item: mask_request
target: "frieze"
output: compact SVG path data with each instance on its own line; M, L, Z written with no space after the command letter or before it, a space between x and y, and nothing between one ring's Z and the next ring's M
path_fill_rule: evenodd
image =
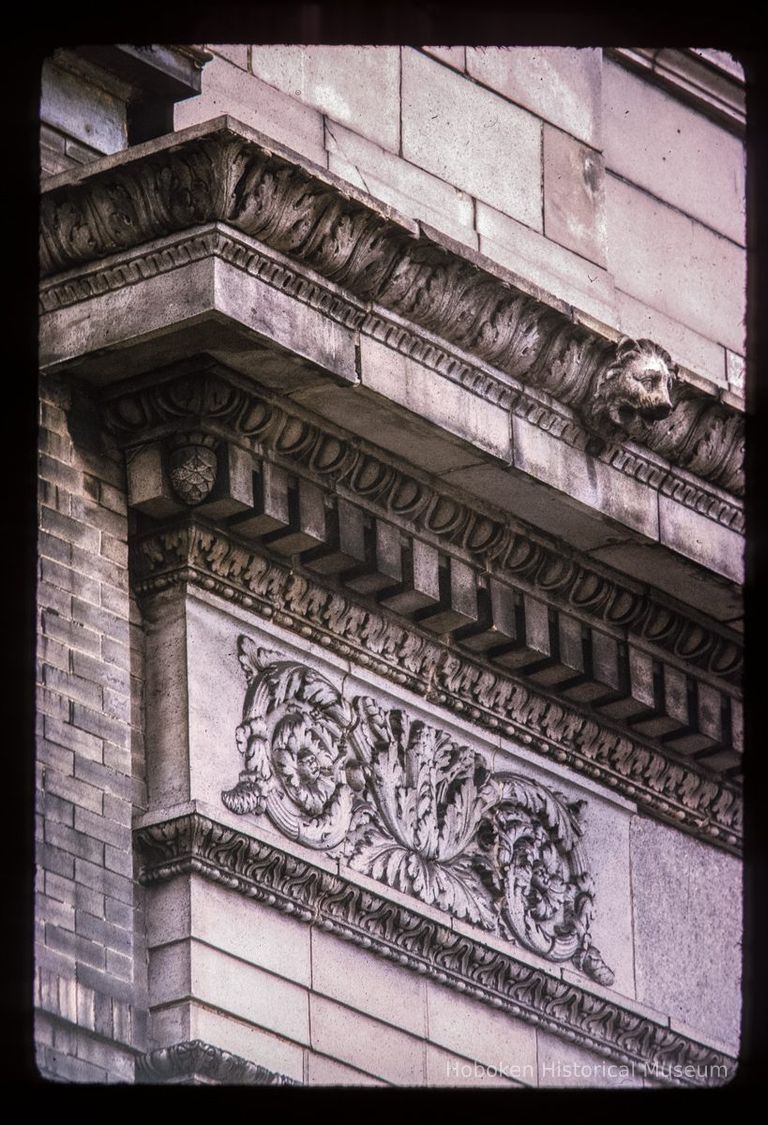
M248 684L242 720L235 737L243 762L236 786L221 793L224 806L239 815L263 814L288 837L310 847L344 855L350 866L467 922L519 944L554 962L568 961L602 985L611 986L615 977L592 940L590 928L594 905L594 882L586 866L581 841L585 801L574 801L520 774L492 772L482 754L400 709L384 709L367 696L344 699L330 681L319 672L239 636L238 655Z
M320 168L299 163L229 120L224 118L206 134L178 135L137 157L131 156L44 192L41 210L41 270L45 277L205 223L224 222L311 269L364 302L373 302L437 335L523 383L545 391L574 409L587 429L599 431L605 421L624 438L630 436L675 464L738 495L742 493L743 416L710 395L668 377L671 414L660 420L657 408L626 400L627 378L607 378L618 369L644 380L621 342L617 345L571 319L567 313L529 295L489 268L488 260L467 250L462 257ZM666 354L650 341L639 344L659 368Z
M325 646L440 706L488 729L507 735L523 746L607 784L652 814L727 850L737 850L741 840L741 799L738 787L719 776L702 774L692 762L678 761L600 716L589 715L461 652L413 626L353 600L339 590L322 587L309 578L212 529L190 524L146 537L132 546L136 596L145 597L180 584L195 584Z
M430 482L398 466L393 458L385 461L367 443L349 438L328 425L322 427L297 406L289 410L271 395L256 393L219 374L215 367L123 394L105 404L105 422L122 443L130 444L170 432L189 449L189 439L176 437L190 422L204 419L209 429L236 435L260 451L269 451L293 471L299 466L324 486L340 487L368 509L408 524L440 545L457 549L483 570L527 585L534 592L590 621L633 632L687 664L737 685L743 670L743 653L736 634L710 626L654 598L646 589L620 582L572 550L567 556L518 521L492 515L463 500L459 494L440 491Z
M369 952L391 960L418 973L617 1062L646 1068L652 1073L668 1074L670 1083L688 1086L716 1085L735 1070L735 1060L621 1004L526 963L515 956L455 930L398 903L266 843L194 813L135 830L135 839L142 862L140 880L147 886L183 875L198 875L361 946Z
M136 1084L252 1085L265 1086L299 1086L301 1083L203 1041L196 1039L153 1050L138 1058L136 1065Z

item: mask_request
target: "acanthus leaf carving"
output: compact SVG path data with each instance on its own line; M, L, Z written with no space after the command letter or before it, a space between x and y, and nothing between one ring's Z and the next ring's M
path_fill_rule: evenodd
M643 441L675 463L740 495L743 491L741 460L743 420L738 412L720 403L710 408L707 397L689 386L689 394L699 405L692 415L670 398L675 368L664 349L645 341L620 342L615 349L602 337L496 275L491 262L461 257L368 203L328 183L321 169L307 168L240 135L230 125L202 137L177 141L172 146L44 192L41 216L41 268L44 276L205 223L223 222L310 267L365 302L373 301L481 357L516 379L529 380L572 406L586 430L596 427L609 436ZM588 360L582 361L585 337Z
M235 738L245 764L235 788L222 792L223 804L237 814L263 814L290 839L328 851L339 850L352 868L458 918L519 943L551 961L569 961L601 983L611 985L614 976L591 941L594 885L585 865L580 843L582 803L576 803L534 781L514 774L493 774L482 754L401 709L384 709L370 697L356 696L349 705L323 674L239 637L239 659L248 683L242 720Z

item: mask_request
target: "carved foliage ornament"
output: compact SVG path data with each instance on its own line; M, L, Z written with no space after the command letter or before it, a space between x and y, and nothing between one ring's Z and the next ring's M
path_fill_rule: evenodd
M492 773L481 754L399 709L384 709L370 697L358 696L348 703L322 674L239 637L240 662L248 681L243 719L235 735L244 766L235 787L222 793L224 805L237 814L263 814L292 840L344 856L350 866L375 879L557 962L570 961L598 982L609 986L615 978L590 940L595 886L584 865L581 843L583 802L574 802L530 779L511 773Z
M41 212L41 268L44 276L201 224L224 222L301 263L365 301L373 301L438 335L516 378L545 391L574 408L587 429L593 429L595 417L623 436L630 434L673 462L735 493L742 492L743 419L738 413L689 386L667 419L658 411L665 405L662 388L639 390L644 380L610 342L481 267L476 260L458 256L329 180L323 171L303 167L247 139L227 125L206 136L191 139L44 193ZM611 406L602 396L612 397L615 385L621 400ZM618 363L625 373L617 382L610 372ZM602 403L595 416L593 402Z

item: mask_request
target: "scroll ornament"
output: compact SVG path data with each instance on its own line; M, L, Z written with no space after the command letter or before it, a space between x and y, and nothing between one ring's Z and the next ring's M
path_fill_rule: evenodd
M595 887L585 865L581 843L584 802L573 802L533 780L511 773L492 773L482 754L399 709L385 709L369 697L357 696L348 702L322 674L240 636L239 655L248 685L236 741L244 762L237 785L221 794L226 807L237 814L264 814L285 835L301 844L331 852L368 876L555 962L570 962L599 983L610 987L615 977L590 939Z

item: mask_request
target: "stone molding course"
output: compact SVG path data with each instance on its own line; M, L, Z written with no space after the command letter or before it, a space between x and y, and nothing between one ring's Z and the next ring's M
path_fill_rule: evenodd
M301 1086L298 1082L203 1041L196 1039L153 1050L138 1058L136 1066L136 1084L216 1085Z
M338 590L324 588L291 567L281 564L211 528L193 523L149 536L133 545L137 596L148 597L171 587L197 585L327 647L436 703L488 729L504 733L526 747L611 786L650 814L729 850L738 850L742 836L740 788L721 778L699 772L694 763L672 760L661 750L613 726L601 716L591 716L461 652L414 627L369 606L360 605Z
M143 864L140 878L146 886L179 876L199 875L352 942L368 950L597 1053L623 1064L635 1064L668 1075L671 1085L709 1086L722 1084L722 1067L727 1075L735 1071L735 1060L631 1009L550 974L432 920L327 871L194 813L135 830L135 839Z
M374 303L444 338L515 379L547 392L574 410L588 430L595 431L594 401L600 401L607 374L621 356L614 342L572 319L572 310L528 294L494 270L487 259L402 218L320 168L302 161L228 117L207 124L132 150L128 156L108 158L77 173L53 179L44 194L41 211L41 267L44 278L204 223L224 222L270 246L354 294L363 303ZM625 435L683 469L736 495L743 493L743 416L719 399L677 379L666 352L650 344L669 377L671 414L662 421L655 405L647 408L635 393L615 415ZM606 441L601 426L597 426L596 442Z

